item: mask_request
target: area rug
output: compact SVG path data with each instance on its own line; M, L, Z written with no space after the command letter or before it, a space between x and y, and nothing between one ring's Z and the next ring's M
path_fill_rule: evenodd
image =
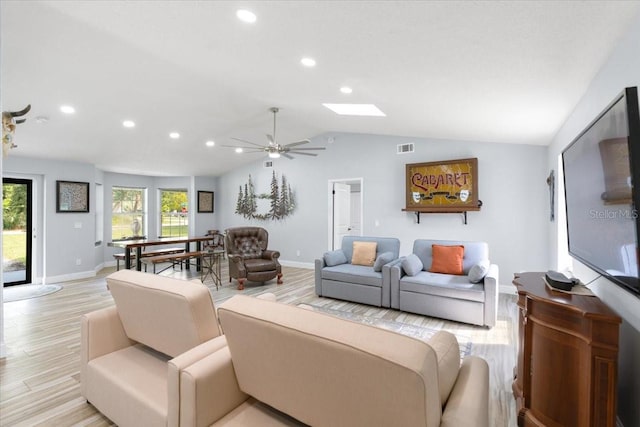
M383 319L371 316L366 316L346 311L337 310L324 307L306 304L298 304L306 308L310 308L316 311L357 322L366 324L385 329L415 338L427 341L440 330ZM472 343L469 336L455 334L460 347L460 356L463 358L471 353Z
M56 292L62 289L62 285L48 284L43 285L18 285L6 287L3 290L3 302L12 302L48 295Z

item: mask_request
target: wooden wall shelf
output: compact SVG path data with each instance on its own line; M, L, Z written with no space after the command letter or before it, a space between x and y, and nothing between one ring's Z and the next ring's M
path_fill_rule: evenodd
M417 222L419 225L420 221L420 214L423 213L433 214L434 213L459 213L463 215L463 221L466 226L467 222L467 211L480 211L482 201L479 206L475 207L451 208L427 208L423 207L411 208L403 208L402 211L409 212L414 212L416 216Z

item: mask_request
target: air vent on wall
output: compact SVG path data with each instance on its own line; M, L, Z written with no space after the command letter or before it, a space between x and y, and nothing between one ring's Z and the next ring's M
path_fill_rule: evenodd
M401 144L397 145L397 154L412 153L414 152L414 144L412 143L409 143L405 144Z
M267 168L272 168L273 166L273 161L265 161L264 163L264 167Z

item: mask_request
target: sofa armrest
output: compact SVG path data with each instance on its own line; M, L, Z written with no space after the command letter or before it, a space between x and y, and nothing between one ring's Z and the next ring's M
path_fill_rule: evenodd
M227 346L226 338L222 335L203 343L170 360L167 364L168 369L167 376L168 404L168 420L167 425L170 427L176 427L180 425L180 375L183 370L213 353Z
M389 272L390 288L390 307L395 309L399 309L399 284L400 280L405 274L401 266L401 264L405 257L400 257L400 258L391 263L391 265L388 265ZM384 266L383 270L388 266Z
M484 301L485 308L484 325L492 328L497 323L499 283L499 267L495 264L491 264L488 273L484 279L485 303Z
M315 291L316 295L321 296L322 296L322 270L326 265L326 264L323 258L320 258L315 260Z
M440 427L489 427L489 368L487 363L484 359L473 356L469 356L464 359L456 381L445 407L444 406Z
M279 251L271 250L264 250L262 254L262 258L272 260L276 260L280 257L280 253Z
M180 400L179 425L192 427L210 426L250 397L240 390L236 377L228 347L225 346L182 370L180 374Z
M230 277L241 278L246 278L246 270L244 264L244 258L242 255L234 254L228 254L229 266L229 273Z
M383 278L382 287L382 307L391 307L392 283L392 276L391 272L394 265L400 265L401 259L396 259L382 266L382 280Z
M113 306L85 314L81 318L81 387L82 395L85 395L86 366L92 360L99 357L130 346L135 344L136 342L128 338L125 332L116 308L117 307Z

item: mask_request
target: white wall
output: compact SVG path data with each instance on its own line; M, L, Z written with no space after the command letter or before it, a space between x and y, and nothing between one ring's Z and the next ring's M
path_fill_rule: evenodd
M500 284L510 285L514 272L547 269L548 221L547 164L547 148L537 146L442 140L359 134L334 134L334 143L329 144L325 134L315 138L310 146L325 146L328 150L319 152L318 157L297 156L295 160L281 158L273 161L279 180L284 172L296 196L298 208L292 216L283 221L248 221L234 213L240 184L244 186L250 173L257 193L269 192L272 169L262 168L262 157L252 164L219 177L220 209L219 225L223 228L247 224L264 226L270 233L270 247L280 250L282 262L310 264L328 248L328 206L327 183L329 179L363 178L363 235L398 237L401 241L401 254L410 254L415 238L482 240L489 242L491 259L500 266ZM468 212L468 225L464 225L460 214L422 214L418 225L414 214L400 211L405 207L405 164L472 157L478 157L479 181L479 197L484 203L481 212ZM396 145L410 142L415 144L415 153L396 155Z
M627 34L621 39L617 47L595 77L583 97L550 144L548 155L549 168L558 169L558 157L563 149L627 86L640 86L640 15L638 15ZM603 279L598 279L590 286L600 298L623 318L620 336L620 342L618 386L618 415L625 427L640 426L640 408L638 401L640 394L640 308L640 299L610 282ZM584 282L594 279L598 274L576 261L572 261L567 252L564 216L549 228L550 252L550 264L559 270L573 268L574 274ZM561 215L564 208L560 186L558 207Z
M95 192L95 169L93 165L67 161L56 161L28 158L12 155L4 159L3 176L34 176L34 201L36 209L34 218L36 229L34 242L37 252L34 260L37 274L41 277L34 278L36 282L51 282L78 278L89 277L95 273L96 260L95 255L95 201L93 196ZM56 180L90 182L90 213L56 213ZM76 259L81 259L81 265L76 265Z

